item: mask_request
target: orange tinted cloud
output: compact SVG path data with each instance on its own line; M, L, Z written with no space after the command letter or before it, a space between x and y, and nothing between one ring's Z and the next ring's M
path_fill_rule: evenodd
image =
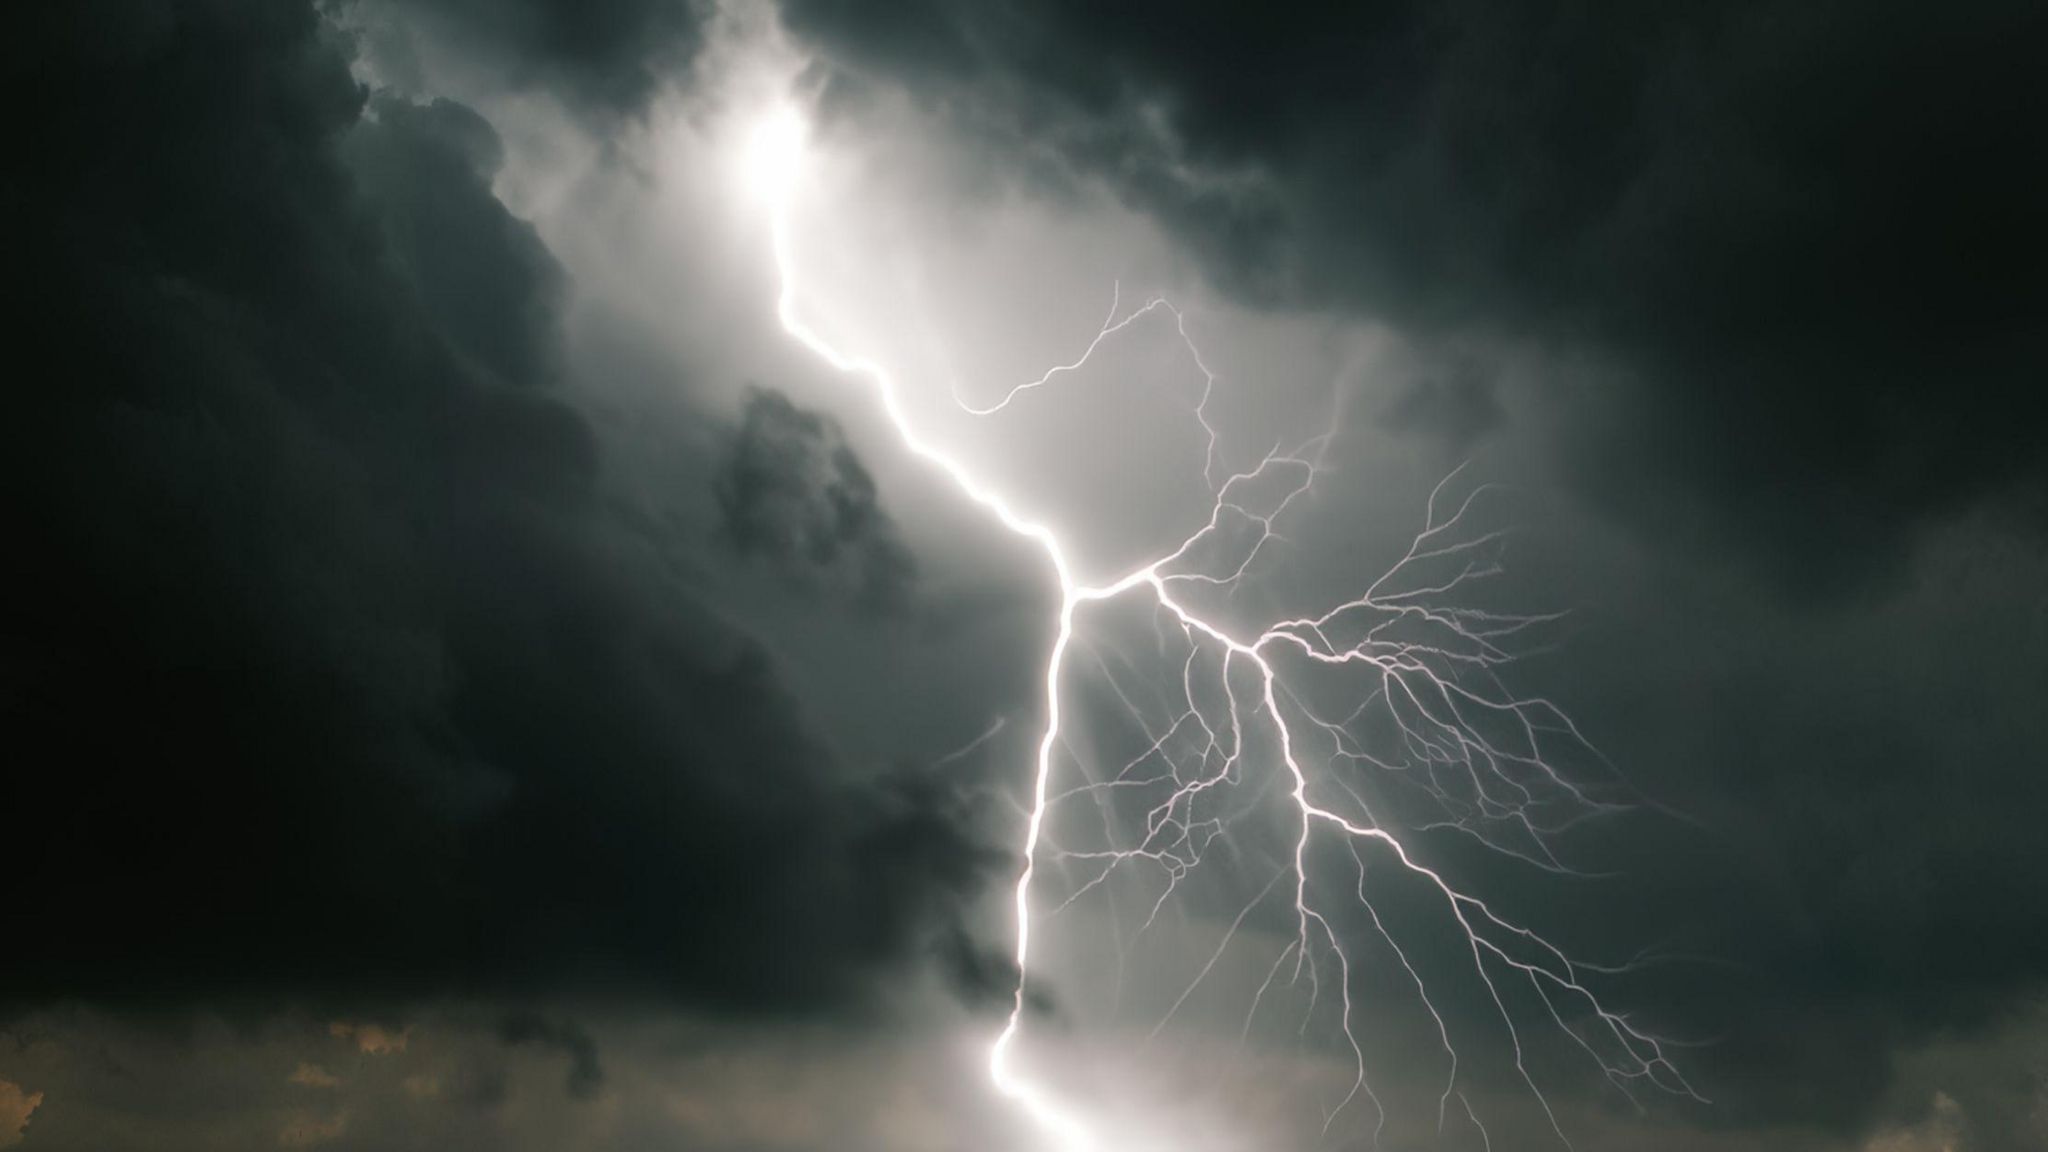
M15 1083L0 1078L0 1148L11 1147L21 1142L30 1118L45 1098L41 1092L28 1093Z
M319 1065L301 1062L288 1078L289 1083L303 1087L323 1089L331 1089L339 1087L341 1083L340 1079Z

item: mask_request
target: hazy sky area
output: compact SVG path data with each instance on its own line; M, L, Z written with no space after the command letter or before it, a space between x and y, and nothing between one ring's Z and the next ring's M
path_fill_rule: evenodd
M1082 608L1065 655L1015 1065L1118 1152L1577 1148L1581 1152L2018 1152L2048 1143L2048 363L2046 8L2029 2L1275 4L749 0L82 0L19 12L0 65L18 124L8 180L7 562L0 653L0 1149L1064 1152L989 1076L1017 984L1014 907L1061 595L1044 556L909 449L867 380L832 370L779 323L773 203L751 167L763 122L794 108L806 127L783 218L795 312L834 348L888 367L909 426L1062 540L1076 580L1112 580L1196 538L1185 562L1242 577L1180 586L1201 618L1245 634L1379 590L1443 610L1389 627L1420 646L1515 615L1498 671L1421 657L1543 711L1540 733L1474 703L1466 735L1541 752L1479 776L1407 730L1429 711L1366 670L1285 657L1271 706L1248 656L1223 661L1142 594ZM1400 840L1302 839L1288 751L1316 767L1302 792ZM1171 816L1192 826L1168 855L1111 860L1157 839L1158 789L1229 768ZM1475 951L1433 876L1497 915ZM1636 1059L1618 1027L1669 1057L1650 1077L1603 1075ZM1235 714L1244 730L1206 749L1194 730Z

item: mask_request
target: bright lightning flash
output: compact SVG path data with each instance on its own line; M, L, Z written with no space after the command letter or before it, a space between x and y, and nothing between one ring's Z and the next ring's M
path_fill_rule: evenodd
M802 115L792 106L785 105L773 112L756 126L749 141L742 172L749 195L771 204L779 219L802 170L808 130Z
M1158 297L1120 318L1115 308L1081 357L1009 392L982 416L1082 365L1102 343L1147 313L1166 312L1207 382L1195 414L1209 438L1211 518L1173 551L1102 584L1079 581L1058 530L1021 509L914 426L889 371L828 341L801 313L790 214L804 171L808 127L799 111L783 106L756 129L746 162L750 185L769 210L781 327L835 370L868 380L902 443L1009 530L1040 549L1061 592L1054 641L1043 673L1044 711L1014 899L1017 988L1007 1022L990 1047L987 1067L995 1087L1033 1120L1060 1152L1083 1152L1103 1142L1077 1109L1019 1067L1015 1047L1024 1024L1034 935L1034 881L1048 856L1096 870L1067 903L1126 867L1155 867L1168 878L1161 905L1230 823L1228 815L1201 814L1210 794L1262 772L1289 798L1293 851L1278 875L1291 888L1294 938L1267 972L1262 998L1291 955L1297 977L1334 963L1345 1039L1357 1073L1323 1130L1361 1094L1378 1108L1353 1023L1351 963L1326 886L1356 903L1399 962L1432 1019L1451 1068L1436 1109L1442 1131L1454 1096L1483 1142L1486 1131L1460 1086L1458 1051L1428 981L1370 899L1368 864L1381 861L1420 883L1453 926L1512 1046L1515 1067L1562 1143L1570 1144L1527 1066L1510 984L1526 984L1553 1024L1630 1099L1642 1084L1700 1099L1666 1055L1667 1044L1606 1005L1588 982L1626 969L1581 962L1454 883L1412 843L1415 833L1450 830L1540 869L1570 874L1548 842L1573 821L1618 808L1575 781L1550 750L1561 742L1587 748L1576 727L1555 704L1509 691L1499 674L1511 636L1547 618L1443 606L1448 593L1495 573L1500 532L1471 528L1476 489L1452 509L1439 509L1444 483L1430 496L1424 528L1398 562L1354 599L1248 633L1198 606L1205 591L1232 591L1242 582L1293 499L1309 489L1327 434L1216 483L1213 472L1217 435L1205 411L1217 377L1205 367L1177 307ZM1147 597L1186 644L1178 711L1145 753L1108 778L1088 771L1072 789L1053 790L1063 744L1061 688L1081 609L1132 595ZM1058 853L1047 831L1048 812L1062 799L1102 796L1113 788L1158 795L1138 840L1104 851ZM1434 820L1398 822L1367 799L1345 773L1398 774L1434 804ZM1351 715L1334 719L1312 705L1305 678L1363 673L1371 689ZM1310 853L1327 842L1349 850L1357 880L1327 886L1312 879ZM1375 705L1394 727L1390 750L1375 750L1353 723ZM1254 736L1277 749L1261 766ZM1196 685L1220 685L1220 704ZM1145 775L1148 760L1167 769Z

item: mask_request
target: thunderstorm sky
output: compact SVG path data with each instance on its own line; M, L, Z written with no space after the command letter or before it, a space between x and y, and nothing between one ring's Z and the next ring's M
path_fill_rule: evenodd
M1247 656L1191 655L1185 625L1140 596L1088 609L1066 652L1014 1065L1115 1152L1448 1148L1809 1152L2004 1152L2048 1145L2048 429L2040 6L2021 2L1239 4L798 0L91 0L14 12L1 70L19 126L7 180L6 622L0 656L0 1148L1047 1152L1060 1146L990 1079L987 1056L1019 989L1014 906L1061 596L1044 557L905 445L899 420L1058 535L1077 583L1115 579L1212 527L1188 563L1243 576L1186 591L1201 619L1240 635L1379 591L1461 610L1388 635L1452 647L1499 621L1512 662L1480 690L1545 702L1544 760L1498 766L1490 796L1388 682L1292 666L1269 707ZM1306 794L1401 836L1423 874L1381 848L1300 839L1273 711L1346 721L1344 756ZM1435 877L1574 957L1595 1002L1513 965L1538 947L1518 935L1477 965ZM806 124L801 168L765 189L754 149L763 121L794 108ZM887 366L902 408L824 362L841 351ZM1229 768L1156 837L1156 792ZM1637 1079L1617 1020L1672 1060ZM1460 507L1420 570L1374 583ZM1517 727L1482 718L1464 733L1505 749Z

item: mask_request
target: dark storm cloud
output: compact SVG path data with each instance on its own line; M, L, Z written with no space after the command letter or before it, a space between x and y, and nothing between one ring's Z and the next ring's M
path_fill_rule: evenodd
M369 1054L294 1013L232 1025L202 1012L178 1033L124 1015L80 1008L44 1009L0 1035L0 1147L7 1147L12 1121L41 1097L19 1145L37 1152L101 1152L132 1147L158 1152L274 1152L281 1147L307 1146L350 1152L421 1148L445 1152L657 1152L666 1148L710 1152L895 1152L964 1146L934 1143L928 1117L941 1114L956 1131L995 1127L961 1088L978 1080L982 1069L949 1047L876 1042L873 1034L829 1022L680 1020L642 1005L614 1015L596 1013L565 1035L553 1011L515 1023L462 1007L431 1009L415 1015L405 1049ZM580 1052L602 1053L602 1080L593 1096L579 1097L564 1080L579 1068ZM974 1146L1005 1152L1020 1145L994 1132Z
M869 607L892 610L903 607L915 578L914 562L886 511L879 504L874 480L853 452L837 422L822 413L802 409L780 392L753 388L747 396L739 424L728 441L715 489L724 536L739 553L772 563L795 580L843 595Z
M343 141L343 155L361 190L376 204L393 262L455 350L503 384L538 390L557 379L561 367L553 325L565 290L563 274L532 230L492 198L487 179L503 165L502 147L491 126L466 106L443 100L423 105L384 98L369 105L376 128L352 133Z
M401 1005L445 994L492 997L547 991L643 992L719 1008L824 1004L860 994L880 970L935 942L985 861L957 824L935 818L922 793L848 784L780 682L772 656L707 610L664 558L691 541L656 539L594 496L605 453L586 421L557 395L556 318L566 279L533 232L491 196L497 138L462 106L370 101L349 75L347 49L306 5L208 0L185 5L55 6L23 16L5 73L19 109L21 171L6 185L12 373L0 457L11 505L0 704L10 767L3 789L10 898L0 1006L52 1002Z
M2044 406L2026 400L2048 371L2039 318L2048 299L2048 192L2036 47L2048 30L2040 4L1997 0L1932 9L1897 3L1678 5L1457 2L1274 6L1201 3L967 5L791 0L792 25L857 75L881 73L947 99L994 148L1050 141L1077 166L1106 174L1213 256L1218 275L1252 294L1282 301L1352 302L1420 334L1491 334L1528 342L1567 365L1546 405L1572 413L1571 450L1587 492L1639 523L1666 519L1674 496L1693 506L1701 539L1737 542L1793 586L1825 590L1896 559L1913 528L1984 498L2010 499L2042 524Z
M2031 894L2048 884L2048 863L2036 849L2048 785L2039 771L2048 725L2032 702L2048 662L2048 552L1982 516L1921 544L1891 597L1823 607L1788 601L1711 571L1620 580L1594 572L1590 607L1566 651L1544 658L1544 682L1566 685L1606 750L1653 794L1672 800L1714 830L1707 838L1644 815L1604 827L1591 837L1630 877L1573 901L1531 905L1572 924L1579 939L1615 926L1710 961L1654 967L1628 984L1678 1034L1714 1038L1686 1061L1720 1089L1699 1122L1719 1126L1769 1118L1855 1130L1896 1072L1898 1052L1934 1036L1966 1037L2002 1026L2048 978L2048 917Z
M585 109L614 115L637 113L663 86L684 80L701 43L709 3L690 0L375 0L372 4L397 9L419 19L424 30L457 43L463 55L487 67L504 82L563 96Z

